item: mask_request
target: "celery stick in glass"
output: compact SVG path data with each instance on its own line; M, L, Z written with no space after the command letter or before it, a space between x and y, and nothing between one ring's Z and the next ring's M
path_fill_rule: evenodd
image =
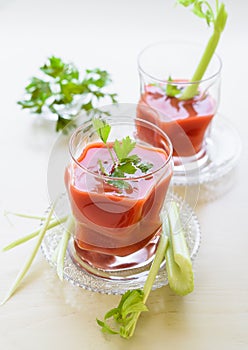
M178 3L186 7L193 6L193 13L199 17L205 19L208 25L213 24L213 32L209 40L198 65L190 81L191 82L195 82L195 84L190 84L185 90L180 98L182 100L187 100L193 98L198 92L198 82L202 79L205 72L210 62L219 42L221 34L225 27L227 19L227 14L224 3L219 4L219 0L215 1L215 11L207 1L203 0L177 0L177 4Z

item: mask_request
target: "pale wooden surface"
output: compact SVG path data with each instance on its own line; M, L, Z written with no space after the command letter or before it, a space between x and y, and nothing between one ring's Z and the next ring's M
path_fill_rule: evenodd
M213 202L200 206L196 209L202 228L202 243L195 266L195 292L184 298L177 297L166 287L151 293L148 304L151 313L142 315L134 338L129 341L102 335L95 322L96 317L102 317L105 311L117 304L119 297L96 294L73 288L65 282L62 286L40 253L29 275L14 297L0 309L0 349L12 350L71 349L141 349L207 349L244 350L248 348L248 262L247 253L248 241L247 218L247 134L248 124L247 105L248 51L247 44L248 26L246 17L248 6L244 0L227 2L230 14L229 22L218 51L224 62L221 106L220 111L233 122L242 137L243 149L235 185L229 193ZM33 75L48 55L54 54L73 61L81 68L100 66L110 71L115 82L114 89L119 93L121 102L137 102L139 91L138 75L136 69L136 57L139 50L149 42L166 38L193 38L197 41L205 40L209 33L204 24L182 8L174 8L174 0L134 1L95 0L47 1L14 1L0 0L0 69L1 127L0 131L1 159L0 205L2 214L4 209L32 213L42 213L48 204L46 185L47 163L51 147L57 136L48 126L40 125L26 112L22 112L15 103L21 97L26 80ZM0 254L0 297L2 298L16 275L31 246L28 244L9 253ZM12 220L12 225L1 215L0 246L36 227L35 223L20 219Z

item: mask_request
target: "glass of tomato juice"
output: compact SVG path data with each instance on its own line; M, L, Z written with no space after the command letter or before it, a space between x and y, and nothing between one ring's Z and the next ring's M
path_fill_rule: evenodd
M199 45L186 42L170 41L163 41L148 46L142 50L138 57L138 67L140 79L140 86L141 94L138 106L137 113L138 117L149 121L159 126L169 137L173 145L173 155L175 166L175 173L184 164L195 162L197 167L207 162L206 146L206 138L209 134L211 122L217 111L220 97L220 79L222 63L220 58L214 53L208 67L201 80L194 80L193 77L200 60L205 49Z
M71 254L77 263L85 268L94 268L101 271L124 271L144 266L152 261L161 232L161 214L173 171L172 146L168 136L157 126L145 120L124 116L103 118L111 128L107 143L104 144L95 129L91 121L81 126L72 134L69 145L70 156L71 160L65 172L65 182L72 212L75 219L75 226L72 244L70 248ZM120 177L110 175L114 160L110 157L109 149L113 150L115 140L121 140L128 136L135 145L134 149L130 152L129 157L136 156L140 159L140 164L150 164L149 170L141 172L142 166L130 174L126 173ZM150 134L148 143L145 135ZM106 171L102 171L103 166Z

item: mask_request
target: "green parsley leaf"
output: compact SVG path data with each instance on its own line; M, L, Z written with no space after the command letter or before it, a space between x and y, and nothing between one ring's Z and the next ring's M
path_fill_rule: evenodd
M117 189L124 190L128 190L132 187L131 186L127 181L123 180L119 179L121 180L108 180L108 183L113 186L117 188Z
M98 118L93 118L93 125L97 133L103 142L106 144L107 142L108 137L111 130L111 126L105 122L105 121Z
M62 61L63 60L57 57L53 56L49 58L48 59L48 63L43 65L40 69L42 71L47 75L52 76L50 77L56 78L62 81L63 80L71 81L73 79L78 79L79 77L79 72L77 68L71 63L67 64Z
M67 135L70 130L75 128L76 126L76 125L72 119L64 118L62 116L58 115L58 119L56 125L56 131L62 130L63 134Z
M138 169L139 168L142 172L143 173L147 173L153 166L153 164L151 163L141 163L136 165Z
M136 142L131 140L131 139L128 135L127 137L122 139L121 141L115 140L114 145L113 147L117 157L120 162L128 156L130 152L134 149Z
M134 174L137 170L137 168L130 162L126 162L118 166L116 170L120 171L127 174Z
M128 136L124 138L120 141L116 139L113 146L113 149L117 158L117 161L112 153L112 149L109 146L107 142L109 134L111 130L111 126L104 120L99 118L93 118L92 120L93 126L100 138L106 146L110 155L113 165L109 174L107 174L102 162L99 158L98 162L101 174L111 177L116 178L125 178L127 174L135 174L138 169L145 173L154 166L150 163L142 163L140 158L137 154L129 155L129 153L135 148L136 142ZM106 181L110 184L121 190L125 189L128 190L131 186L128 181L122 179L118 180L115 179Z
M56 131L60 131L65 123L62 119L69 119L73 120L82 109L87 112L85 113L94 115L97 109L96 104L102 99L108 98L113 103L117 103L117 95L114 93L107 93L104 88L112 82L109 74L106 70L102 70L98 68L86 70L83 78L73 63L65 63L60 57L51 56L44 65L39 68L44 78L33 77L29 83L25 88L26 95L24 100L16 102L24 109L27 108L33 113L40 114L49 111L57 117ZM71 109L72 113L68 113Z

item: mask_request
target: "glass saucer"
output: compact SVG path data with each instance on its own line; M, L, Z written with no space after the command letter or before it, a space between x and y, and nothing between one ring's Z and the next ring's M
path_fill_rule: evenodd
M137 271L128 270L128 272L103 272L97 269L91 268L89 271L89 266L84 269L75 262L70 253L70 243L66 253L64 268L64 279L76 286L95 292L107 294L122 294L129 290L140 288L142 288L146 280L149 270L150 265L147 265L141 268ZM195 259L200 245L200 238L201 236L199 223L197 218L190 206L183 201L181 197L171 192L167 197L166 204L168 205L170 201L175 201L180 209L180 218L185 231L185 235L192 261ZM48 231L42 243L41 247L43 254L52 267L56 267L53 260L53 256L63 233L64 227L62 224ZM162 262L160 270L153 285L153 289L159 288L168 284L165 262ZM64 201L66 196L63 196L61 200Z
M241 141L238 133L229 120L218 114L213 120L209 133L206 139L205 149L206 149L206 160L203 165L195 166L185 164L183 170L178 169L175 166L173 177L174 190L182 196L182 189L179 187L186 186L194 188L198 186L199 194L199 201L206 201L211 200L224 193L232 186L232 180L235 168L238 162L241 151Z

